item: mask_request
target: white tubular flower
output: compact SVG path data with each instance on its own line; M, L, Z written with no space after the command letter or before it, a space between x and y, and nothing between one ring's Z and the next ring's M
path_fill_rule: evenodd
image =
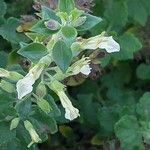
M64 91L65 86L63 84L56 80L52 81L49 85L48 83L49 88L55 92L57 92L55 93L59 96L61 103L65 110L65 118L69 120L73 120L79 116L80 116L79 111L79 110L72 105L72 103L67 96Z
M10 74L9 71L6 70L2 68L0 68L0 77L9 77Z
M80 116L79 111L78 109L73 106L71 102L67 96L64 91L60 91L59 90L58 95L60 99L61 103L65 110L65 118L71 121L72 120L73 120L79 116Z
M32 144L41 142L42 141L37 133L34 128L32 124L27 120L25 122L24 120L24 125L26 129L29 133L31 137L31 141L32 140L30 144L28 145L28 149Z
M92 67L91 69L90 67L89 63L90 65L90 61L89 57L83 57L83 58L74 63L69 69L69 72L72 72L73 75L77 75L77 74L81 73L88 76L91 72Z
M28 94L31 93L33 89L33 85L35 82L40 76L44 68L44 65L42 64L38 64L36 65L35 65L23 79L21 79L18 81L16 86L17 88L18 95L18 99L21 99Z
M80 42L82 49L90 49L94 50L98 48L104 49L109 53L116 52L120 51L120 45L111 37L113 36L108 37L104 36L104 33L100 34L102 35L98 35L94 37L92 37L88 39L83 39L83 42Z

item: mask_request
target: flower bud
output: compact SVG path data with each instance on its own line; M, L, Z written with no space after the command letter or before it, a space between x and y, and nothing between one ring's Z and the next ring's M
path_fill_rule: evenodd
M60 25L59 22L56 21L52 19L50 19L50 20L44 23L47 28L51 30L56 30L60 29Z
M43 99L37 99L37 104L41 110L48 114L51 110L52 109L47 101Z
M9 71L6 70L2 68L0 68L0 77L8 77L9 75Z
M14 71L11 71L9 74L8 80L9 79L10 79L14 81L17 81L21 79L22 77L23 79L23 75L20 74Z
M36 95L41 98L43 98L47 93L46 86L41 82L40 82L36 89Z
M20 120L19 118L15 118L11 121L10 130L11 130L15 129L18 125Z
M5 91L9 93L11 93L15 92L15 87L10 83L4 80L2 80L0 84L0 88L1 88Z

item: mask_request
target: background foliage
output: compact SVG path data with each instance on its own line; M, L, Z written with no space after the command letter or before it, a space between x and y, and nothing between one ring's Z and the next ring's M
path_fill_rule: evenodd
M109 35L113 35L119 42L121 46L121 52L108 55L103 51L97 56L101 66L96 65L92 66L93 70L90 76L90 79L86 79L81 85L80 83L82 78L79 76L67 80L65 84L69 85L68 92L74 104L80 109L81 117L72 122L68 122L62 117L56 118L59 124L58 129L53 119L50 116L49 121L45 120L46 124L50 127L50 132L54 135L49 135L49 140L43 144L33 148L34 149L38 148L44 150L49 148L58 149L86 149L95 150L100 149L113 150L117 149L130 150L135 150L149 149L150 137L150 73L150 27L149 17L150 13L150 0L94 0L96 1L77 0L78 7L90 12L94 15L102 17L103 21L89 31L80 33L85 37L95 36L105 30ZM0 67L15 68L22 71L20 66L22 66L25 72L30 62L19 56L16 52L19 48L19 41L29 41L21 32L25 31L27 26L30 26L30 22L33 18L33 16L22 16L21 20L19 16L28 14L33 15L34 11L32 7L33 3L32 0L5 0L7 1L0 0ZM23 145L29 140L27 135L25 140L21 135L16 135L17 131L10 131L8 122L16 113L13 108L8 110L12 104L11 95L6 94L2 91L0 91L0 148L3 150L18 150L23 149ZM48 0L50 1L38 1L43 4L55 8L56 5L56 1ZM17 111L27 116L30 112L26 112L26 107L30 106L30 101L22 105L23 105L23 109ZM33 120L31 115L31 121L39 128L46 129ZM38 117L35 109L35 114L31 114L40 121L40 112L38 112ZM16 129L23 135L28 133L21 133L22 125ZM48 98L51 104L54 100L50 97L49 98ZM58 111L54 106L56 115ZM33 6L37 8L37 4ZM1 121L5 119L5 123Z

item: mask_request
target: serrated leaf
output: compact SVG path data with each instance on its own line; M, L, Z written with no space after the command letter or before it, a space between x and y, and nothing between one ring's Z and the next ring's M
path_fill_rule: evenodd
M128 18L128 14L127 7L126 3L122 1L113 1L111 6L111 4L108 5L109 6L111 7L108 7L104 13L105 18L109 21L109 24L114 27L115 26L124 26L126 23ZM109 2L111 3L111 1Z
M24 139L21 138L20 140L16 138L15 138L10 141L1 145L0 144L0 149L3 150L27 150L27 145L26 145L21 141ZM33 147L28 150L35 150Z
M143 0L131 0L133 1L128 0L127 5L128 3L128 8L129 16L133 18L133 19L141 25L144 26L147 20L148 16L147 8L144 6L146 6L143 2L145 1ZM149 3L148 1L147 4ZM147 1L149 0L145 0Z
M80 114L82 114L81 116L84 121L84 123L88 125L92 125L92 126L97 124L97 120L98 122L96 115L97 115L98 107L101 107L97 104L99 103L94 103L93 100L93 96L94 95L90 94L85 95L87 94L83 94L81 95L77 95L78 99L79 108L80 110Z
M11 17L12 18L8 18L6 23L3 24L0 28L0 34L2 37L8 41L16 44L20 42L20 41L24 41L26 40L24 36L24 35L21 34L16 32L16 28L18 27L20 23L18 19Z
M119 64L110 71L112 72L110 72L104 76L102 78L101 76L101 81L104 86L108 88L113 87L121 87L125 84L128 84L131 78L131 69L128 63L121 63ZM127 71L128 73L128 74L126 73ZM118 94L120 94L119 92Z
M0 137L0 145L1 145L10 141L15 138L16 134L15 129L14 131L10 131L9 127L10 129L10 127L9 123L3 122L1 122L0 125L0 134L1 132Z
M13 109L13 104L15 100L11 94L11 96L7 93L3 92L5 91L0 91L0 120L2 120L6 118L7 116L11 117L16 115L16 112L14 108Z
M144 148L142 140L142 136L140 132L139 133L140 129L140 128L136 118L133 116L125 115L127 116L123 116L115 125L115 133L117 137L121 142L121 146L122 150L135 150L133 149L140 150L144 150Z
M50 116L55 118L61 115L60 109L58 107L53 98L54 97L52 97L49 95L48 94L45 98L49 103L52 109L49 114Z
M118 60L124 60L133 59L134 53L141 49L142 47L142 45L138 38L136 38L133 34L129 33L126 33L119 38L119 42L121 49L119 52L112 54L111 54L113 58L117 59Z
M115 109L104 107L100 109L98 113L98 118L100 125L102 129L105 133L107 135L112 135L114 131L114 125L118 119L119 116L118 115L115 111Z
M29 98L21 100L16 104L15 108L18 113L19 117L23 119L28 117L30 115L31 111L31 99L29 96Z
M145 80L149 80L150 78L150 65L146 64L141 64L137 67L136 74L139 79Z
M144 121L149 120L150 122L150 108L149 110L150 102L150 92L146 92L140 99L138 104L137 105L137 109L136 110L139 115L141 118L142 119L146 120Z
M52 134L56 133L58 130L56 122L54 118L38 109L34 108L34 109L31 120L30 121L39 129L43 132L44 132L48 131Z
M70 48L68 47L67 47L66 43L65 43L61 40L59 40L55 45L53 49L52 56L53 54L53 58L55 62L60 68L64 73L68 68L71 62L72 58L72 52Z
M47 48L42 44L38 43L32 43L28 45L21 48L18 52L18 54L19 54L29 59L33 62L37 62L38 61L43 57L48 54Z
M42 15L42 19L45 20L53 19L59 21L60 23L60 19L53 10L45 6L42 6L42 11L41 9Z
M12 106L14 101L13 97L10 97L8 94L6 97L6 93L1 91L0 92L0 110L2 110L8 107L8 106Z
M75 7L75 5L74 0L59 0L58 7L59 11L62 12L67 12L69 14Z
M0 17L2 17L6 14L7 6L5 2L3 1L5 0L0 0L0 9L1 7L0 12Z
M86 20L84 24L78 27L77 28L78 31L84 31L89 30L95 26L103 20L99 17L98 17L88 14L85 13L83 16L86 16Z

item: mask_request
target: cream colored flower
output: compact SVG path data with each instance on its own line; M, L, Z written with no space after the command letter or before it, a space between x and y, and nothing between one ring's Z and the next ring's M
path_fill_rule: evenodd
M23 79L21 79L18 81L16 86L17 88L18 95L18 99L21 99L28 94L31 93L33 89L33 85L35 82L40 76L44 68L44 65L42 64L38 64L36 65L35 65Z
M82 58L76 62L72 65L70 67L68 70L68 72L70 72L74 75L76 75L80 73L81 73L88 76L91 72L91 68L92 69L89 64L90 64L90 60L89 57L84 57Z
M65 118L69 120L73 120L79 116L80 116L79 111L79 110L72 105L72 103L67 96L64 91L65 87L62 83L56 80L53 81L48 84L48 87L52 90L59 96L61 103L65 110Z
M67 96L64 91L58 91L58 95L60 99L61 103L65 110L65 118L69 120L73 120L77 118L79 115L80 117L79 110L77 108L73 107L72 103L71 102Z
M32 140L30 144L28 145L28 149L32 144L41 142L42 141L37 133L34 128L32 124L27 120L25 122L24 120L24 125L26 129L29 133L31 137L31 141Z
M112 36L107 37L102 34L100 35L98 35L94 37L92 37L88 39L84 39L80 42L82 50L83 49L90 49L94 50L98 48L104 49L109 53L116 52L120 51L120 46L112 37Z

